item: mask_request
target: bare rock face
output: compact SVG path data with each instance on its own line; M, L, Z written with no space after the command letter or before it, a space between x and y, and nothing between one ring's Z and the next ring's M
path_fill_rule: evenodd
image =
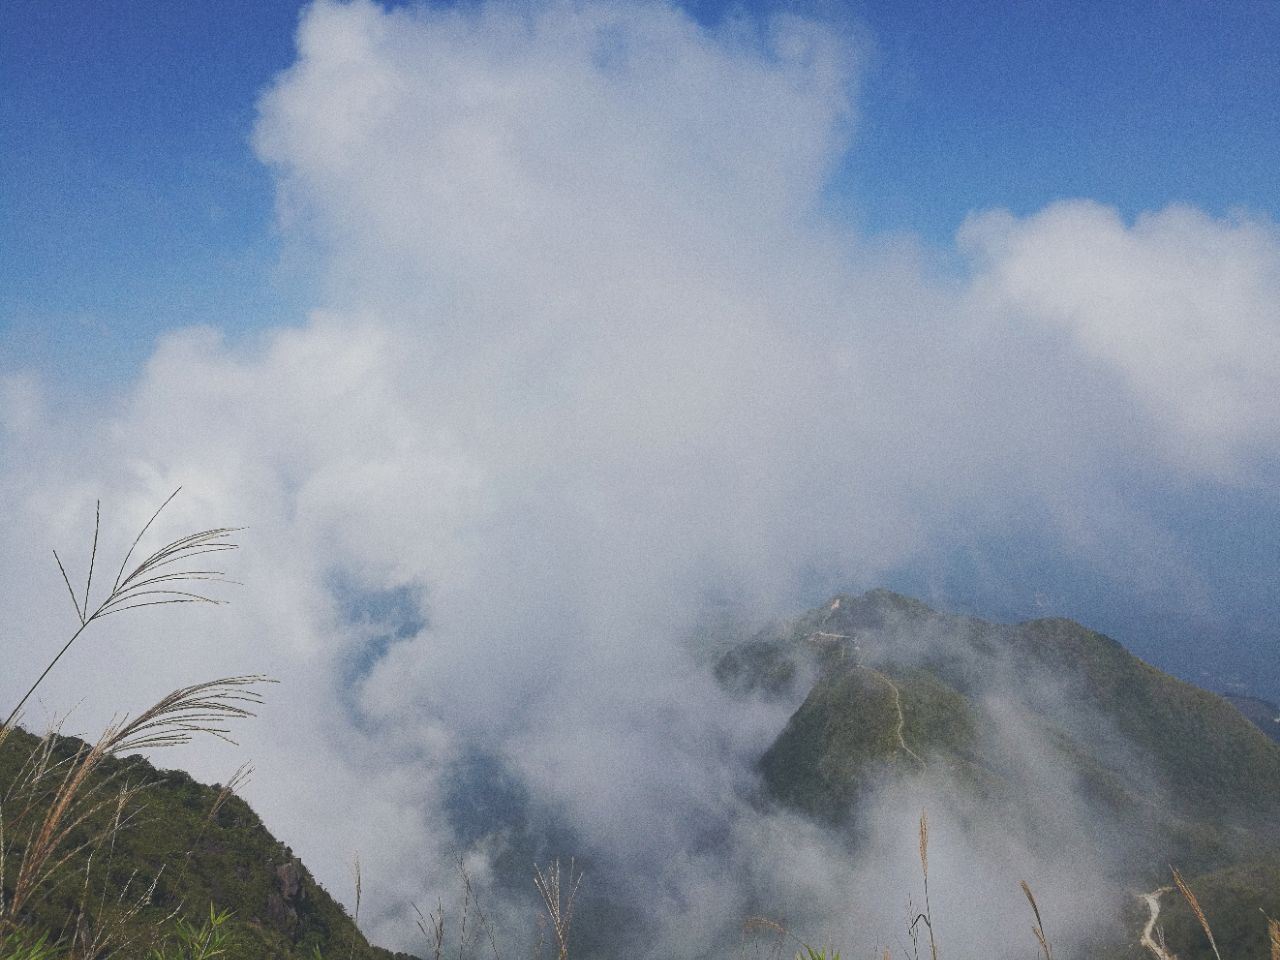
M283 863L276 866L274 872L277 887L269 894L267 908L268 916L273 925L291 934L297 930L299 923L299 908L305 899L305 890L303 882L303 867L297 858L291 857Z

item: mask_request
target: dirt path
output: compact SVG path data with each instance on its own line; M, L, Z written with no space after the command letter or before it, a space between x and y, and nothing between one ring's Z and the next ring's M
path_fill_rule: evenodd
M897 740L902 750L917 762L922 768L926 768L928 764L907 745L903 734L905 726L905 718L902 707L900 691L896 684L886 675L878 671L872 670L870 672L884 681L891 689L894 700L894 705L897 715L897 724L895 734Z
M1159 917L1160 909L1160 896L1172 888L1162 887L1150 893L1140 894L1140 898L1146 902L1149 910L1149 917L1141 935L1140 944L1145 947L1159 960L1177 960L1163 948L1152 936Z

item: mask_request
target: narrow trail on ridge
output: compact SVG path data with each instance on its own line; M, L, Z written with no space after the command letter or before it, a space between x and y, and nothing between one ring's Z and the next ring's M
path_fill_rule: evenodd
M865 665L855 664L855 668L865 669L888 685L893 695L894 706L897 716L895 737L901 749L923 768L927 768L925 761L908 746L904 738L905 716L902 707L900 690L893 680L885 674ZM836 598L828 607L825 615L819 622L815 631L805 638L809 642L823 642L844 641L853 645L853 654L856 658L858 652L857 645L853 636L831 632L824 630L841 606L841 598ZM846 654L842 647L841 658Z
M1139 895L1140 899L1145 901L1149 910L1149 917L1143 930L1139 943L1148 950L1159 960L1177 960L1174 956L1165 950L1152 936L1154 930L1160 914L1160 896L1172 889L1168 887L1163 887L1151 892Z
M870 668L866 668L874 675L884 681L890 688L893 695L894 705L897 715L897 723L895 733L896 738L901 749L919 764L921 768L927 768L926 762L908 746L904 738L905 716L902 707L900 690L890 677L883 673Z

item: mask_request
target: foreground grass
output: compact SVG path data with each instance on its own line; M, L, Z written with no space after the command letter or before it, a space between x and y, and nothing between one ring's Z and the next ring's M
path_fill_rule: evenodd
M210 528L169 541L134 563L135 552L175 493L144 523L107 587L97 577L100 512L96 513L83 587L75 586L59 555L54 554L78 624L0 726L0 960L102 960L114 956L175 960L199 957L294 958L343 947L348 960L372 960L392 956L369 946L340 906L319 887L287 848L278 844L234 790L243 768L223 788L205 788L183 773L158 771L135 754L185 744L197 735L230 739L230 723L253 715L265 676L232 677L179 688L131 718L112 723L93 743L59 735L57 728L37 737L18 726L22 707L82 636L105 617L160 605L222 602L205 591L210 584L231 582L208 559L236 548L231 527Z

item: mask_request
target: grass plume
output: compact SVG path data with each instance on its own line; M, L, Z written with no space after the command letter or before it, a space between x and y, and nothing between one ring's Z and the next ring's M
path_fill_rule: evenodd
M919 855L922 870L925 907L923 913L917 913L911 921L909 931L915 944L919 924L924 923L928 933L931 960L938 960L938 949L934 929L929 892L928 851L929 829L927 810L922 810L918 825Z
M94 607L91 603L92 591L101 525L101 501L97 502L88 570L82 595L77 594L63 561L55 549L54 556L80 625L27 690L0 727L7 730L14 724L27 701L61 659L91 624L107 616L145 607L184 603L218 604L222 601L208 595L202 587L203 583L236 583L227 578L224 571L210 568L201 558L235 549L239 546L228 538L244 528L224 527L207 529L183 536L160 547L130 569L129 565L140 542L162 512L181 490L181 486L169 495L143 526L124 556L112 586Z
M0 937L23 937L22 923L29 909L70 878L72 864L83 861L85 887L67 946L71 956L102 957L123 949L119 934L151 899L156 879L142 892L129 894L132 880L125 884L111 910L99 909L92 920L86 908L93 896L88 884L96 857L110 858L117 836L136 816L133 801L148 785L127 780L130 767L107 762L136 752L186 743L201 733L231 742L230 722L251 717L262 699L257 687L272 680L258 675L242 675L194 684L174 690L134 717L125 714L113 720L93 744L80 742L69 753L56 725L38 740L0 793ZM221 603L204 592L201 584L234 582L199 558L237 548L229 538L238 528L220 527L199 531L166 543L133 566L129 565L144 537L181 488L176 489L143 525L123 558L111 587L95 601L94 590L101 530L101 502L97 502L88 565L81 590L76 589L61 557L54 551L55 561L77 616L78 626L0 725L0 748L13 733L22 709L46 677L90 625L105 616L145 607L179 603ZM242 767L221 794L210 817L245 775Z
M535 885L542 898L557 949L557 960L569 960L569 938L572 923L575 897L583 876L580 872L575 876L574 861L570 861L567 884L562 882L560 862L557 858L544 870L535 865Z
M1032 929L1045 960L1053 960L1052 950L1044 930L1041 914L1037 902L1029 885L1026 881L1022 879L1020 886L1033 912L1036 922Z
M1178 870L1171 867L1172 875L1177 888L1189 906L1199 923L1209 942L1215 957L1220 960L1221 958L1210 924L1194 893L1186 883Z
M173 691L134 718L123 717L110 724L94 744L83 744L69 756L59 759L55 747L59 739L56 729L42 738L0 800L0 874L8 876L11 836L21 841L8 896L0 900L0 930L17 928L28 906L66 878L66 868L83 854L91 861L98 850L109 849L114 837L130 822L132 802L147 786L126 780L127 766L104 770L107 760L138 751L187 743L199 732L230 740L227 722L252 716L252 708L262 701L255 687L270 680L260 676L239 676L196 684ZM100 930L91 939L101 948L104 936Z

